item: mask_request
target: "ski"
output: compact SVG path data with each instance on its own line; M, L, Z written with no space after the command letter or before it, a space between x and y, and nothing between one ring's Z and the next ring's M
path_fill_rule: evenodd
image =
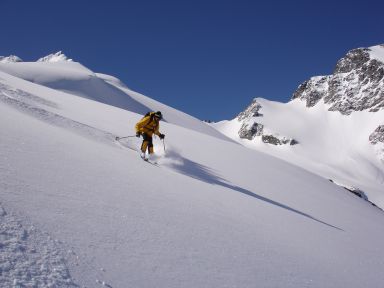
M140 157L143 161L153 165L158 166L158 163L153 161L151 161L147 158L142 156L141 154Z
M140 158L144 161L155 166L159 166L157 162L156 161L152 161L150 160L146 157L142 155L141 156L141 151L136 148L131 147L127 145L123 145L119 140L121 139L131 137L129 136L127 137L115 137L115 143L119 145L120 147L132 150L139 153Z
M157 162L153 162L148 159L144 158L142 158L144 162L151 164L155 166L158 166L158 163Z

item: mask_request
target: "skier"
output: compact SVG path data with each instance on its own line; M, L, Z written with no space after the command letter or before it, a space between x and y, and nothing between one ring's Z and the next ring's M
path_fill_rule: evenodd
M145 115L135 126L136 132L136 137L143 136L143 141L141 147L141 157L145 160L149 160L146 156L146 151L148 148L148 154L150 155L154 153L153 146L153 142L152 138L153 134L157 135L160 139L164 139L165 135L159 132L159 122L162 118L162 113L159 111L155 112L150 112Z

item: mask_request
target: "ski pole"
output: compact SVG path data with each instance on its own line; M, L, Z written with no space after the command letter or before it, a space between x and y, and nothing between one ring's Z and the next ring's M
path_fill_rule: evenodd
M165 142L164 138L162 139L163 141L164 153L166 149L165 148Z
M121 139L128 138L137 137L135 135L131 136L132 135L128 136L120 137L116 136L115 139L116 140L120 140Z

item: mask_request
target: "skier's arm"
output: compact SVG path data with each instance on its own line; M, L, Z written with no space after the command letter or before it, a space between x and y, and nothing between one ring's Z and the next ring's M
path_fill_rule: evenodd
M154 133L155 134L158 136L162 135L161 134L159 131L159 126L161 125L157 125L155 130Z
M158 125L154 133L158 136L159 136L160 139L164 139L165 135L159 132L159 125Z

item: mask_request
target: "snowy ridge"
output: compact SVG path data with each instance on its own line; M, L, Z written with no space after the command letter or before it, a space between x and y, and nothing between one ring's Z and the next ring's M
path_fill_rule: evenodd
M1 56L0 57L0 63L11 63L22 62L22 59L17 56L13 55L11 55L7 57Z
M74 60L68 58L65 54L62 53L62 51L57 52L52 54L50 54L37 60L37 62L42 62L53 63L66 61L70 62Z
M375 59L383 63L384 63L384 43L383 45L379 45L371 47L370 48L369 50L370 58Z
M77 62L56 62L49 65L34 62L30 65L0 65L0 194L2 205L6 211L13 211L54 240L53 259L63 282L48 282L38 286L119 287L283 287L287 288L308 287L379 287L384 281L383 271L384 212L337 185L304 169L264 153L247 149L207 125L184 113L129 89L114 77L94 73ZM158 138L154 138L157 166L146 164L134 149L140 146L141 140L135 136L116 143L114 136L134 136L134 124L142 117L141 108L161 110L166 120L161 122L160 131L166 135L165 146ZM283 111L284 104L258 99L261 108L254 117L269 129L299 139L301 144L291 147L296 150L308 140L295 133L307 107L291 103L289 111L277 116L282 120L288 116L296 122L283 127L269 117L271 111ZM30 285L32 277L25 276L40 267L37 261L28 260L26 269L7 271L12 279L5 283ZM52 279L52 274L44 271L34 279ZM1 260L14 256L7 250L0 249ZM94 99L100 87L106 87L104 98ZM112 105L107 103L115 95L125 96ZM23 245L33 248L33 239L27 236ZM62 258L56 258L54 251L63 251ZM316 108L321 118L325 109ZM39 249L51 245L42 241ZM71 82L62 81L72 74ZM241 126L237 120L228 124ZM23 260L18 258L13 262L22 264ZM308 121L319 122L315 116ZM94 79L102 86L94 86Z
M208 125L193 117L156 101L146 96L136 92L130 89L120 81L114 77L103 74L95 73L77 62L72 62L62 61L48 64L47 66L45 62L36 62L18 63L17 67L14 65L0 63L0 70L19 78L62 92L66 94L74 95L93 100L102 103L141 114L145 114L149 111L155 111L167 109L168 113L164 116L164 120L170 123L178 124L182 123L185 127L223 139L229 139ZM33 89L40 90L48 90L40 86Z

